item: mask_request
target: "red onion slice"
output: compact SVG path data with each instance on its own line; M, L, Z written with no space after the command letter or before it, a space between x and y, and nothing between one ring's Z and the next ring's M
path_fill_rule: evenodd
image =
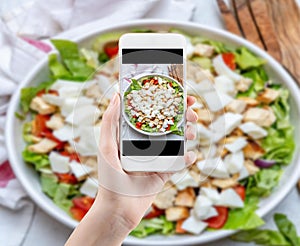
M46 53L50 52L52 50L51 46L41 41L28 38L29 37L22 37L23 40L30 44L34 46L38 49Z
M268 168L274 165L275 163L276 165L276 161L272 160L256 159L258 160L254 160L256 161L254 162L256 166L263 168Z

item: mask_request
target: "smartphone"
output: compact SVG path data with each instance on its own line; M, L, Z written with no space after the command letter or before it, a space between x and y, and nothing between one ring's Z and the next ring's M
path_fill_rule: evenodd
M186 56L186 44L185 37L179 34L171 33L128 33L120 37L119 44L119 57L120 71L119 76L121 101L119 142L120 144L120 158L123 169L130 172L170 172L182 170L185 166L184 156L186 151L185 124L186 98L185 80L186 68L185 60Z

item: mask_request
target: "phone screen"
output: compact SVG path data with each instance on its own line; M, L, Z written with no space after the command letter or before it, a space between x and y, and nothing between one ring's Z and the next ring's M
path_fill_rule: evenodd
M184 132L185 118L185 102L184 79L184 64L183 49L174 48L174 49L131 49L126 48L121 50L120 91L122 103L120 128L121 154L124 156L183 156L184 152L185 136Z

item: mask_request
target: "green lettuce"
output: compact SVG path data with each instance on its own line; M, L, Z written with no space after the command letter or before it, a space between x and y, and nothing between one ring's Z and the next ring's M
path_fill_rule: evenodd
M68 212L72 206L72 198L80 194L79 189L79 185L75 185L64 183L60 183L56 175L52 174L42 174L40 178L41 182L42 190L45 193L51 198L52 198L55 204L65 211Z
M166 235L173 234L175 230L175 223L173 222L167 221L165 216L159 216L161 217L150 219L143 219L140 223L130 234L131 235L139 238L143 238L153 234L161 234Z
M24 123L22 132L24 141L28 143L32 143L32 126L31 122L28 122Z
M245 199L244 207L230 210L228 215L228 219L226 223L222 229L230 229L234 230L238 229L247 230L251 229L256 228L264 224L264 222L256 213L256 209L258 208L258 204L259 200L258 197L252 196L247 196L246 201Z
M247 187L246 192L247 196L252 196L265 197L269 196L272 191L274 187L276 187L279 181L282 174L282 170L280 169L276 170L276 166L272 169L263 169L258 172L252 176L249 177L247 181Z
M50 165L49 159L47 154L39 154L28 151L30 150L25 149L22 153L22 156L25 162L27 162L31 164L35 167L36 170L38 170L42 168L46 167Z
M292 222L288 220L287 216L280 214L274 214L274 220L279 231L270 230L266 229L262 230L263 229L255 229L246 231L242 231L232 236L231 238L236 241L247 242L253 242L259 245L276 246L300 246L300 239L297 234L296 229Z
M266 152L264 156L265 159L274 160L279 164L289 164L292 159L295 147L294 136L294 129L292 125L291 127L290 120L290 108L288 102L289 93L287 89L280 89L280 96L275 102L270 105L276 117L276 121L274 125L268 129L268 136L262 141L262 146Z
M54 78L59 78L68 79L76 81L85 81L91 77L95 70L95 69L87 64L84 58L81 57L79 52L78 45L72 41L64 40L51 40L52 43L56 48L59 52L61 57L62 63L60 63L56 57L52 55L50 58L49 63L50 69Z
M235 60L240 69L244 70L255 67L259 67L264 64L265 64L265 60L262 59L253 54L245 47L240 47L242 48L237 49L235 53Z

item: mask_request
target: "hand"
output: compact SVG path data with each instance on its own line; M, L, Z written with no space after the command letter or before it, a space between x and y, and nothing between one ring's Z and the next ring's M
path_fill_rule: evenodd
M95 201L92 207L73 234L67 243L73 242L76 243L71 245L80 245L78 240L86 244L88 240L95 242L102 242L98 245L117 245L121 243L130 231L136 227L153 201L157 193L161 191L165 183L173 173L126 173L122 168L119 157L118 146L119 119L120 113L120 99L117 93L113 98L103 117L101 128L101 133L98 158L99 162L99 190ZM188 96L187 100L188 110L187 108L186 118L188 122L197 122L197 116L195 112L189 107L195 103L195 97ZM193 140L196 136L196 132L192 125L188 125L186 131L186 136L188 140ZM195 162L196 156L194 152L186 152L185 161L187 166ZM87 239L79 238L80 231L86 231L91 236ZM96 238L92 239L91 233L94 229ZM88 224L92 224L90 230ZM104 221L102 225L99 220ZM94 220L94 224L90 222ZM109 230L106 229L109 225Z

